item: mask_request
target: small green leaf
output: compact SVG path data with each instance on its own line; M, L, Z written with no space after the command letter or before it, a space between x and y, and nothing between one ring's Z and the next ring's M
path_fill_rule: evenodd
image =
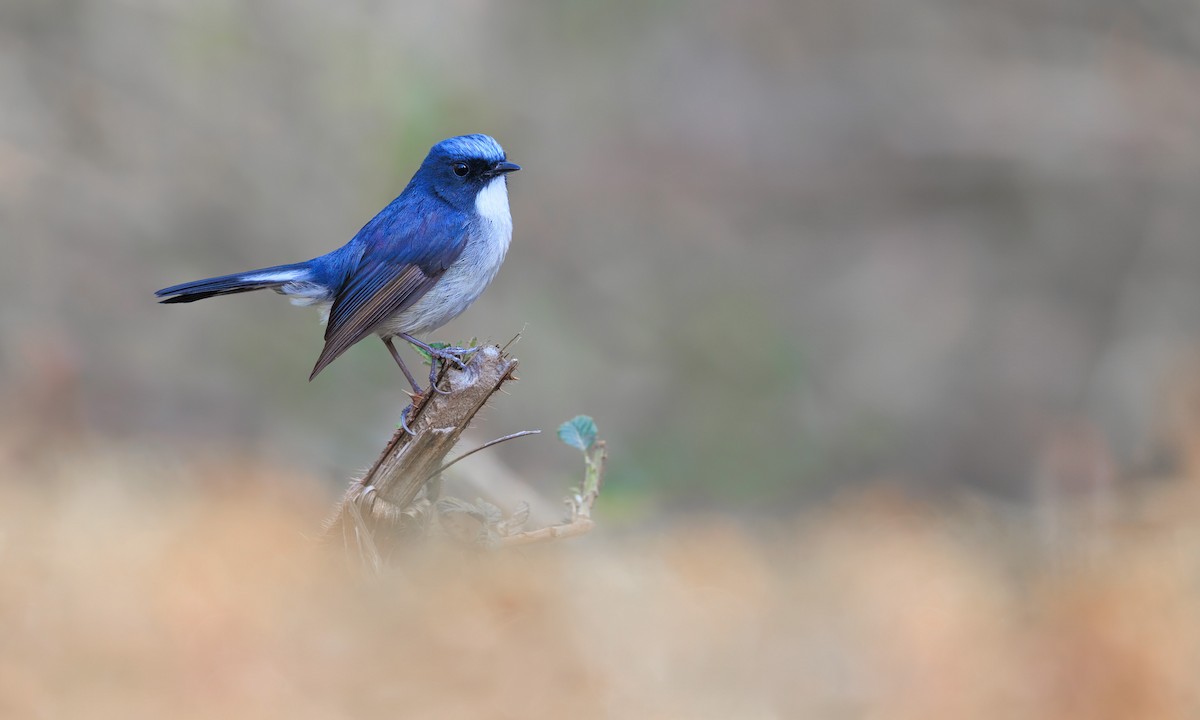
M431 354L421 347L415 345L413 346L422 357L424 362L428 363L432 362L432 358ZM430 342L428 346L439 350L450 346L448 343L440 342Z
M559 438L564 444L578 449L586 454L596 440L597 430L594 420L590 417L585 415L580 415L560 425L557 432Z

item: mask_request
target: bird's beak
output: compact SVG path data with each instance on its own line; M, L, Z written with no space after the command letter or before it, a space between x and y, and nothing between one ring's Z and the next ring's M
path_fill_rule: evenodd
M517 171L521 169L520 165L506 161L501 161L493 166L490 173L492 176L501 175Z

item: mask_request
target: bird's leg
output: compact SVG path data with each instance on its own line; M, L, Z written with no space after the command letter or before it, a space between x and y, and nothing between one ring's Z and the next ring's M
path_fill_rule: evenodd
M431 357L430 386L435 392L443 394L447 393L438 387L436 382L437 376L438 360L445 362L452 362L461 369L465 369L466 365L465 355L474 352L476 348L450 347L436 348L421 341L406 333L400 333L399 336L422 350Z
M413 402L403 409L399 425L401 429L410 435L415 435L415 432L410 429L407 423L408 414L413 408L416 401L423 394L414 377L408 369L393 344L391 337L385 337L381 339L410 383L414 391L412 398Z
M383 342L411 385L415 394L420 396L423 392L412 374L408 369L393 344L391 336L382 338Z

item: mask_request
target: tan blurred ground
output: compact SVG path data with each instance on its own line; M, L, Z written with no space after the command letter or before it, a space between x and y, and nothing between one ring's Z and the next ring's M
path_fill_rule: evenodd
M585 539L473 558L447 548L429 548L397 572L365 579L347 571L341 551L312 543L331 498L317 479L201 448L187 456L62 437L55 446L22 455L4 444L0 489L0 716L8 718L508 718L1022 718L1194 718L1200 701L1193 678L1200 638L1195 606L1200 600L1200 496L1186 478L1163 482L1154 493L1120 497L1119 511L1097 516L1080 497L1035 511L962 501L927 507L883 490L843 499L805 515L753 525L709 515L681 519L658 533L615 534L604 525Z

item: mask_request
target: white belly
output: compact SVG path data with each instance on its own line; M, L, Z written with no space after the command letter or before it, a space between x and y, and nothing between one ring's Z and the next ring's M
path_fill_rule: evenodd
M401 333L417 334L435 330L466 310L483 292L499 270L511 242L512 226L505 177L494 178L476 197L477 221L470 230L466 246L459 257L447 270L434 287L408 309L381 325L378 334L385 336Z

